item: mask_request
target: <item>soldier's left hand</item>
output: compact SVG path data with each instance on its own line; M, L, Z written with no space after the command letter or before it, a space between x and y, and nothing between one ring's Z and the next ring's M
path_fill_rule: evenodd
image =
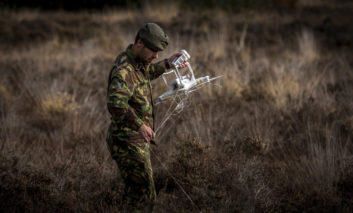
M139 128L139 131L140 135L144 138L146 142L150 142L151 140L155 138L156 135L154 131L148 126L144 124Z
M169 65L172 66L172 61L173 63L174 59L182 55L179 51L178 53L176 53L169 57L168 60ZM187 66L186 63L187 63L187 59L183 64L180 64L179 68L181 68L181 69Z

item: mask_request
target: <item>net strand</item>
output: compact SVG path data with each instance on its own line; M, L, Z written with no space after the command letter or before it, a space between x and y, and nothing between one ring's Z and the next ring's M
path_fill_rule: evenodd
M156 129L155 133L157 134L172 116L180 113L184 110L185 104L189 98L189 94L198 90L201 89L204 84L200 84L202 85L198 85L195 89L183 94L184 95L186 96L182 97L181 96L181 95L176 94L172 99L171 103L169 107L158 128ZM162 161L155 152L151 149L151 151L163 168L167 173L174 181L178 186L184 194L194 207L198 209L202 212L200 208L196 205L190 196L186 191L182 185L177 179L168 169ZM176 105L173 110L171 110L174 103ZM178 101L176 100L179 99Z
M183 193L191 203L194 207L200 210L200 212L202 212L200 208L196 205L190 196L185 190L183 186L181 184L177 179L177 178L172 175L172 174L165 165L155 152L151 149L151 151L156 158L162 166L163 168L173 180L176 183Z

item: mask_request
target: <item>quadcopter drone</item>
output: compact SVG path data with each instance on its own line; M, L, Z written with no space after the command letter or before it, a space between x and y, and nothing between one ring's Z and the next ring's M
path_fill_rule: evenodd
M167 72L162 75L163 80L168 90L168 91L164 93L158 97L158 102L155 104L157 105L162 102L171 97L180 96L187 96L191 93L201 88L205 84L215 80L223 76L219 76L212 78L208 76L200 77L196 79L192 68L189 62L190 56L186 50L180 50L182 55L175 59L172 63L173 67L175 68L168 72ZM184 76L181 75L180 70L180 65L186 63L188 71ZM169 85L166 76L173 73L177 79L171 81Z

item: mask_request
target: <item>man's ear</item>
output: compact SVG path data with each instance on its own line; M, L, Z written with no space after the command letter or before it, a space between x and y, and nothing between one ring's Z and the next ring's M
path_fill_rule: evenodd
M144 45L143 41L139 38L136 43L137 46L139 47L143 47Z

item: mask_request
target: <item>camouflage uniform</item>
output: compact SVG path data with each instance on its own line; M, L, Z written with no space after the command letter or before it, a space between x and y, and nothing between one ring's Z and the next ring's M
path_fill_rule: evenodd
M152 90L150 81L160 76L165 70L161 62L153 64L145 65L136 58L131 50L132 44L127 49L118 56L112 69L109 76L108 92L107 96L108 100L107 104L111 117L111 122L107 136L107 141L108 147L113 159L117 162L120 172L125 184L125 196L127 208L137 210L146 211L150 211L156 198L156 194L154 186L150 157L149 144L140 135L138 131L141 125L146 124L153 129L153 106L151 94Z

